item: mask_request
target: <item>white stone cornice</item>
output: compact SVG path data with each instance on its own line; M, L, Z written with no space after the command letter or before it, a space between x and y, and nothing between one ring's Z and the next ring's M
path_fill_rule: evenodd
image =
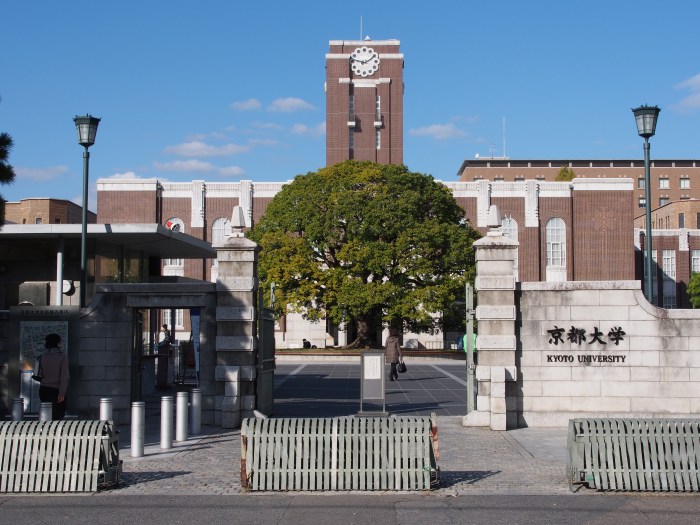
M634 182L632 178L583 178L574 178L572 181L574 191L629 191L634 190Z

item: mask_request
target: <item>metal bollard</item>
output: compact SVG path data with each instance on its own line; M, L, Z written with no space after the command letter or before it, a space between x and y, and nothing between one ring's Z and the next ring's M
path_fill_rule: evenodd
M51 402L42 402L40 406L39 417L39 421L52 421L52 417L53 405Z
M141 402L132 402L131 431L131 457L142 457L144 454L145 428L145 402L139 401Z
M111 421L113 418L113 404L111 398L100 398L100 421Z
M190 435L195 436L201 434L201 388L192 388L191 392L190 413L189 415L190 419Z
M170 449L173 445L173 396L162 396L161 401L161 440L160 449Z
M188 392L177 392L176 407L176 441L186 441L188 436L188 399L189 395Z
M24 401L23 397L13 398L12 413L12 421L22 421L24 416Z

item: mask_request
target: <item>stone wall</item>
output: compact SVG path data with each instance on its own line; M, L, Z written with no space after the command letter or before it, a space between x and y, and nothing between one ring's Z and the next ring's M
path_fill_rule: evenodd
M598 282L522 283L517 293L519 330L517 356L518 426L564 426L570 417L686 417L700 413L700 310L668 310L653 306L643 297L638 280Z
M565 426L572 417L688 417L700 413L700 311L659 308L650 304L643 295L639 281L582 281L514 283L513 265L519 244L504 237L498 227L497 210L492 205L489 234L475 243L477 267L476 277L478 334L477 396L476 409L465 416L464 426L487 426L496 430L528 426Z

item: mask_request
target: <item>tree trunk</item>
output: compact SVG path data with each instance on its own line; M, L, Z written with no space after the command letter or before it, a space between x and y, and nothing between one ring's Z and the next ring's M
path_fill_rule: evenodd
M372 338L372 316L363 314L355 318L356 331L357 335L354 341L348 344L346 348L370 348L377 345Z

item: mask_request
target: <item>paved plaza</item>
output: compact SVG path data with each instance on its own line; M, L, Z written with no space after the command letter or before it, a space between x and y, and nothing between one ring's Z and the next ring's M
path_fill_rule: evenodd
M444 496L502 494L562 495L570 493L565 475L566 459L566 428L524 429L505 432L462 427L462 417L466 412L466 375L464 363L445 360L426 363L408 363L408 371L396 382L386 382L386 409L392 415L422 415L437 414L441 477L441 487L430 493ZM160 429L159 398L147 403L147 429L145 455L139 459L130 457L129 428L121 428L122 458L124 462L123 480L119 488L99 493L106 495L230 495L243 493L240 482L240 431L204 427L200 436L192 437L168 450L159 449ZM275 417L331 417L357 414L360 407L360 363L324 363L300 362L278 364L275 379Z

